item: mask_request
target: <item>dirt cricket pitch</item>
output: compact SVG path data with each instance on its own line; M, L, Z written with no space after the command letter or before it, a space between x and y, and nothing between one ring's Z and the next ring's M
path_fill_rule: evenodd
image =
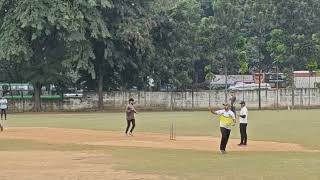
M110 162L112 162L112 156L98 151L68 151L42 150L40 151L1 151L0 156L1 161L0 168L1 170L0 179L6 179L10 180L19 179L23 180L32 179L84 179L88 180L105 179L128 179L132 180L143 179L158 179L157 175L143 174L135 174L130 172L113 170ZM137 133L132 137L128 137L120 132L110 132L79 129L41 128L10 128L0 135L0 139L13 140L17 139L30 140L41 143L45 143L53 145L64 144L92 145L99 146L142 147L168 149L184 149L202 151L217 151L220 139L207 136L178 136L176 141L170 141L168 134L142 133ZM239 140L231 139L228 147L229 151L260 151L311 152L298 144L261 141L251 141L248 147L239 147L236 145ZM167 179L172 179L168 176Z
M315 180L319 180L320 161L319 146L316 142L319 125L317 116L308 119L308 124L313 125L305 127L306 122L301 119L311 113L317 115L319 111L299 111L287 113L269 112L252 112L249 130L249 143L247 147L236 146L239 142L237 128L232 131L232 135L227 147L228 154L222 156L219 152L220 136L217 122L210 120L207 112L142 113L138 118L137 128L133 137L128 137L121 131L126 126L121 113L67 114L21 114L11 115L4 132L0 133L0 180L113 180L169 180L174 179L181 180L208 179L235 180L266 179ZM173 120L177 121L178 130L176 140L170 140L169 125ZM280 121L284 123L277 124Z

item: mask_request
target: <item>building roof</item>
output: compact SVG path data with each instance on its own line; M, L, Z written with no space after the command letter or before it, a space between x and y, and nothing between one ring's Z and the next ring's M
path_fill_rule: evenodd
M235 83L241 81L241 83L244 79L245 82L254 82L253 76L251 75L243 75L245 76L239 75L228 75L227 78L227 83L228 85L235 84ZM214 85L224 85L225 83L225 75L215 75L215 78L211 84Z
M294 76L297 77L309 77L310 76L310 72L308 71L294 71ZM314 76L320 77L320 73L316 71L312 71L311 76L315 77Z

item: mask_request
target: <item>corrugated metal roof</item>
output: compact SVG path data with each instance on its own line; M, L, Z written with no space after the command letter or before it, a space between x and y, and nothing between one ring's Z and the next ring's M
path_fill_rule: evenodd
M228 75L227 78L227 83L228 85L235 84L235 82L239 82L240 81L242 82L244 78L245 83L246 82L254 82L253 76L251 75L243 75L245 76L239 75ZM212 84L214 85L218 85L225 84L225 75L215 75L215 79L214 79Z

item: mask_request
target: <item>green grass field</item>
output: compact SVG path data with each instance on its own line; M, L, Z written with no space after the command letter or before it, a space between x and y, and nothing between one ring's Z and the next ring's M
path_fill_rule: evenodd
M302 179L307 180L320 180L320 152L231 152L226 155L221 155L216 152L209 152L190 150L174 150L147 148L140 148L118 147L85 145L63 144L47 144L34 141L24 140L11 140L1 139L0 151L19 151L42 150L69 151L100 151L108 154L112 154L113 160L113 164L116 170L125 170L130 172L148 174L157 174L159 178L167 176L174 177L177 179L204 179L221 179L226 180L233 179L254 180L259 179L282 180L298 180ZM307 111L282 111L278 112L272 111L254 111L250 112L249 117L248 135L250 140L259 140L294 143L302 145L308 149L316 150L320 150L319 136L320 134L320 111L316 110L309 110ZM68 114L15 114L9 116L9 127L47 127L68 128L116 131L123 131L126 122L123 113L72 113ZM171 122L174 121L177 128L177 136L182 135L190 135L194 136L209 135L220 136L218 126L218 122L207 112L143 112L137 115L137 132L149 132L169 134L169 127ZM231 138L239 138L238 128L234 127Z

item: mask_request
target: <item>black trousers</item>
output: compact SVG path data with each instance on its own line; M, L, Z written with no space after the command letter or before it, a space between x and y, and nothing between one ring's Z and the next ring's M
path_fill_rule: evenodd
M133 120L127 120L127 127L125 133L127 134L129 130L131 123L132 125L130 132L132 133L135 127L135 119L131 119Z
M226 148L229 138L231 131L232 130L222 127L220 127L220 129L222 137L221 136L220 150L221 150L225 151L226 149Z
M3 119L3 115L4 115L6 120L7 116L6 109L1 109L1 119Z
M231 110L234 114L236 118L236 107L235 106L231 106L230 110Z
M240 128L241 140L241 144L245 144L246 146L247 142L247 123L240 123Z

